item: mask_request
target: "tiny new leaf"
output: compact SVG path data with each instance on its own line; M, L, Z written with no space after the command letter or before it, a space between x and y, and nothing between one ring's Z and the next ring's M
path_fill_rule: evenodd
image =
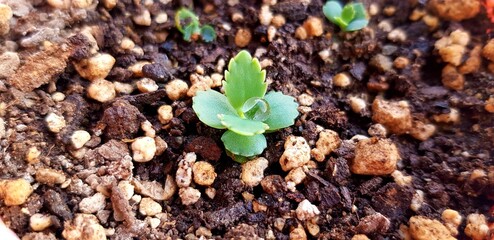
M246 136L238 134L232 131L228 130L222 135L221 139L225 145L225 148L233 154L242 156L246 157L250 157L261 154L267 146L266 139L264 135L260 134L252 136Z

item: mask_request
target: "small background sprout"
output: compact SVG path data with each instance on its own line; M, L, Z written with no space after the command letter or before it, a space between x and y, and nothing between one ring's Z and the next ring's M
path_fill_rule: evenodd
M191 11L185 8L181 8L180 10L176 12L175 19L175 24L177 28L183 35L183 39L186 41L193 41L197 40L200 35L203 41L208 42L213 41L216 37L216 33L213 27L209 25L205 25L201 26L199 22L199 18Z
M359 30L367 26L369 22L367 14L364 5L361 3L348 3L343 7L340 2L335 0L327 1L323 8L323 12L327 19L336 24L344 31L347 32Z
M266 73L260 66L259 61L251 56L247 51L242 51L229 61L228 69L225 73L225 79L223 83L225 95L213 90L201 91L193 98L193 108L199 119L208 126L219 129L228 129L221 138L229 156L238 162L242 163L257 155L261 154L267 146L266 138L262 133L275 131L293 125L298 113L298 105L293 97L285 95L280 92L271 91L266 94L267 85L265 81Z

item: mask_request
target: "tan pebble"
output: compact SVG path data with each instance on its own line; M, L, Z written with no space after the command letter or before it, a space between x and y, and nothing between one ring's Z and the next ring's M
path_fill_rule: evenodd
M407 102L403 101L395 102L397 101L387 101L382 99L376 98L372 105L373 114L372 119L376 122L382 124L393 133L400 134L407 133L411 129L412 125L411 111Z
M351 240L371 240L364 234L356 234L358 235L354 235Z
M133 154L133 160L137 162L147 162L153 159L155 155L156 151L156 146L154 138L148 137L138 137L131 145L131 146Z
M178 79L176 79L171 81L165 86L165 90L169 99L173 101L175 101L185 96L186 96L187 92L189 88L186 82L182 80Z
M212 231L207 228L202 226L198 228L195 232L196 236L200 237L202 236L207 238L211 238L212 236Z
M119 82L112 82L114 83L115 91L120 94L131 94L135 89L135 88L132 84Z
M260 10L259 16L259 20L261 24L267 26L271 23L273 16L273 15L270 9L269 5L263 5Z
M317 207L310 202L306 199L299 203L299 204L296 210L297 219L298 219L301 221L309 220L315 217L320 214L320 212Z
M459 122L460 120L460 114L458 110L454 108L450 108L449 111L449 113L445 113L436 115L433 116L434 121L441 123L451 123L455 124Z
M33 231L42 231L46 229L52 225L52 217L48 215L45 215L38 213L31 215L29 222L29 225Z
M439 53L444 61L448 63L450 63L454 66L458 66L460 65L462 61L463 55L465 52L465 47L457 44L453 44L439 49Z
M8 78L14 74L19 67L21 62L18 53L12 52L5 52L0 55L0 78ZM1 28L0 30L0 36L1 34Z
M151 123L147 120L144 121L140 123L142 124L140 126L143 131L144 131L145 135L145 136L149 137L154 138L156 134L156 131Z
M121 48L125 50L130 50L134 48L135 47L135 43L129 38L128 37L124 37L121 42L120 45Z
M442 73L442 77L441 79L444 86L450 89L457 90L457 91L462 90L463 90L465 82L464 76L458 72L457 68L452 65L448 64L443 68Z
M447 20L460 21L472 18L476 16L480 11L481 5L480 1L476 0L430 0L427 5L434 11L442 18Z
M152 22L151 16L149 11L146 9L144 9L140 14L136 15L134 15L132 19L133 19L134 23L141 26L150 26Z
M469 57L462 65L458 67L458 72L462 74L468 74L473 73L478 71L482 63L481 53L482 49L480 45L476 45L470 52Z
M80 8L84 9L89 7L93 4L93 0L72 0L72 6L76 8Z
M99 79L103 79L107 77L116 61L114 57L109 54L102 54L98 53L96 55L86 59L84 59L74 64L75 69L76 69L80 76L88 80L93 81Z
M413 239L422 240L436 239L447 240L454 240L455 238L451 236L449 231L441 222L421 216L412 216L409 221L409 233Z
M306 240L307 238L306 232L305 231L303 227L299 225L298 227L290 231L289 238L291 240Z
M178 164L178 168L176 172L176 176L175 177L177 185L182 188L188 187L191 184L192 180L192 167L195 162L197 158L197 155L193 152L189 153L186 153L183 159L180 160Z
M397 28L395 29L394 29L390 32L389 32L387 36L388 40L395 42L404 42L407 40L407 36L406 32L403 29Z
M97 79L99 80L95 80L88 86L87 90L87 94L89 98L96 100L100 102L107 102L112 100L116 97L116 93L114 84L112 82L102 79Z
M201 91L205 91L210 89L210 85L205 82L199 82L194 84L188 89L187 94L188 97L192 97L196 96L197 92Z
M168 145L161 137L157 136L153 139L155 139L156 147L157 149L155 155L158 156L162 155L168 147Z
M159 13L155 16L154 21L159 24L162 24L167 22L168 20L168 16L166 12L163 12Z
M482 52L482 56L487 59L493 62L494 62L494 39L492 39L483 47Z
M262 157L259 157L247 162L242 165L242 172L240 176L241 180L245 183L246 186L253 187L257 186L260 183L264 176L264 171L268 166L269 163L268 160Z
M164 187L164 193L163 198L165 201L171 199L176 192L178 188L177 184L176 184L175 180L171 175L167 175Z
M158 117L159 121L163 124L166 124L170 122L173 118L173 108L169 105L163 105L158 108Z
M194 188L190 187L185 187L187 188L180 188L179 192L179 196L181 199L183 205L191 205L195 203L200 199L201 195L200 191Z
M326 156L321 152L322 151L316 148L312 148L314 149L311 149L311 157L317 161L320 162L324 161Z
M10 30L10 21L13 16L13 14L12 10L8 5L0 3L0 35L4 35L8 33Z
M394 67L398 69L402 69L406 68L409 64L410 62L408 58L400 56L401 57L397 57L393 62Z
M65 118L54 113L48 113L45 118L45 121L48 128L51 132L58 133L64 128L65 128Z
M135 63L127 68L128 70L132 72L134 77L143 77L143 75L142 68L146 65L151 63L147 61L139 61Z
M294 183L297 185L301 183L306 177L303 167L298 167L291 170L290 171L285 178L285 181L290 181Z
M453 236L457 236L459 234L458 227L461 224L462 220L462 216L457 211L450 209L445 209L442 213L441 217L445 225Z
M284 145L285 149L279 161L283 171L288 171L294 168L302 166L310 161L310 152L311 150L306 140L302 137L297 137L292 135L287 138Z
M101 193L98 192L92 196L84 198L79 202L78 207L79 205L79 210L84 213L95 213L99 211L104 209L106 205L105 196Z
M395 144L390 139L383 139L372 138L360 140L356 145L355 150L355 156L350 165L351 172L355 174L368 175L373 175L377 176L391 174L396 168L397 163L400 158L399 152Z
M158 90L159 86L157 85L155 81L149 78L142 78L136 82L136 85L140 92L145 93L153 92L157 90Z
M309 221L307 222L306 223L306 228L309 233L310 234L315 237L319 234L320 230L320 229L319 225L313 223Z
M270 25L267 30L267 38L269 42L272 42L274 39L276 35L277 31L277 29L273 26Z
M465 47L469 44L470 40L470 34L467 32L463 30L459 29L456 30L450 33L450 36L449 36L452 43L453 44L457 44Z
M142 215L147 216L154 216L157 214L162 212L162 206L151 198L142 198L142 199L139 204L139 211Z
M410 135L416 139L422 141L424 141L428 139L432 136L433 136L436 131L436 129L435 125L431 124L427 124L420 121L414 121L413 124L412 128L410 131Z
M328 155L332 152L336 150L341 144L341 141L337 132L336 132L332 130L326 129L319 133L319 137L316 143L316 148L320 150L324 155Z
M473 213L474 214L469 214L467 217L467 224L464 231L466 235L474 240L482 240L487 239L487 238L489 234L489 227L488 227L486 218L483 214Z
M363 99L359 97L352 96L348 98L349 104L353 112L360 114L364 114L367 110L367 102Z
M135 188L129 181L123 180L125 181L120 181L118 184L118 188L119 188L123 195L126 200L130 200L134 194L134 190Z
M53 101L57 102L61 102L61 101L65 100L65 94L64 94L60 92L56 92L51 95L51 96L53 100Z
M308 38L308 34L305 28L301 26L297 28L295 32L295 36L297 39L304 40Z
M494 113L494 96L491 96L487 101L486 99L485 105L484 107L486 111L490 113Z
M367 132L368 132L370 136L376 137L380 137L384 138L386 137L388 133L386 127L383 125L378 123L376 124L372 124L369 128Z
M252 203L253 210L255 213L260 212L265 212L267 210L267 206L262 204L257 201L254 200Z
M39 162L39 157L41 154L41 152L36 148L38 147L30 147L27 152L26 155L26 161L30 164L34 164Z
M412 21L417 21L421 19L422 17L426 15L426 10L419 8L415 8L410 15L409 18Z
M118 2L118 0L102 0L104 7L108 9L113 9L116 5Z
M311 16L303 23L303 27L305 28L308 37L316 37L320 36L324 33L322 20L320 18Z
M374 16L378 14L379 14L380 10L380 8L378 4L376 3L371 3L369 7L369 12L368 12L370 16Z
M203 161L199 161L195 163L194 164L192 168L194 182L202 186L208 186L212 185L217 175L214 168L210 163Z
M243 21L244 19L244 17L242 13L240 12L234 12L231 17L232 22L237 23L239 23Z
M35 179L38 182L45 184L53 185L54 184L61 184L65 182L66 178L65 174L61 171L53 169L45 168L41 168L36 171Z
M297 99L300 105L307 106L311 106L314 102L314 97L313 97L308 94L304 93L300 95L299 95Z
M64 229L61 235L67 240L74 240L91 239L106 240L106 233L104 228L99 223L97 217L91 214L78 214L70 221L66 221L64 224Z
M272 23L274 27L279 28L283 26L286 22L286 20L284 16L280 14L278 14L274 16L271 22Z
M49 5L54 8L59 9L68 9L70 7L71 3L71 1L69 0L47 0L48 5Z
M0 198L4 198L4 204L7 206L17 206L22 204L26 202L26 201L33 191L33 189L29 182L21 178L22 179L8 180L0 180Z
M412 181L412 177L410 176L405 176L401 171L395 170L391 175L396 183L400 186L404 187L409 186L411 185Z
M247 28L242 28L238 30L235 36L235 44L239 47L246 47L250 42L252 38L252 35L249 29Z
M392 16L396 13L396 9L397 10L395 6L386 6L385 8L384 6L383 13L384 15L388 16Z
M344 88L350 86L352 82L352 78L351 77L348 73L344 72L343 73L339 73L334 76L333 79L333 84L338 87Z
M78 130L73 132L70 138L71 142L71 144L74 148L79 149L83 147L91 138L91 136L87 131L83 130Z
M428 26L430 30L434 30L438 28L440 24L440 19L437 17L433 15L429 14L426 14L422 19L424 23Z

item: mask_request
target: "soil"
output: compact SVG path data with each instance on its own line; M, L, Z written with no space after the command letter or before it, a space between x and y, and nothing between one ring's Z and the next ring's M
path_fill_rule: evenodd
M0 125L0 178L8 180L23 178L35 189L21 205L8 205L0 199L0 217L22 239L39 239L68 238L64 233L81 211L81 201L98 193L105 195L104 207L93 213L109 239L118 239L213 238L255 239L259 238L296 239L296 229L303 231L309 239L350 239L360 233L371 239L403 239L411 217L419 215L440 221L444 209L457 210L463 217L457 239L470 239L465 232L467 215L474 213L484 214L491 226L490 240L494 235L494 113L487 111L488 99L494 97L494 78L492 65L485 57L476 71L464 75L464 88L455 90L443 85L441 71L446 65L434 45L437 40L458 29L463 29L471 33L467 49L486 45L494 28L484 7L473 17L459 22L444 20L436 15L426 1L364 0L365 7L376 6L382 10L372 16L368 28L352 33L343 33L322 15L323 0L302 1L290 0L272 1L271 11L284 17L287 22L277 29L274 39L268 39L269 27L260 23L261 1L210 0L142 1L119 0L113 9L105 8L105 0L85 8L56 9L44 1L2 1L14 9L9 33L1 37L1 52L16 52L20 59L20 66L12 73L2 73L0 85L0 115L5 123L5 131ZM227 62L240 51L235 42L237 29L249 29L253 36L244 49L260 58L267 72L268 88L295 97L308 93L314 100L310 107L302 108L294 126L267 135L268 147L262 155L269 163L264 175L271 187L249 187L240 178L242 166L227 157L220 139L222 131L208 127L200 122L191 107L191 96L172 101L164 88L173 79L183 79L191 87L190 75L197 73L208 76L218 71L218 62ZM433 124L437 130L432 136L421 139L405 134L388 132L387 136L397 147L401 157L396 169L404 175L411 177L411 182L404 184L391 175L357 175L349 168L355 153L342 145L319 162L314 161L304 180L292 191L288 189L279 161L284 151L284 143L289 135L302 136L313 148L319 137L320 128L335 130L343 142L357 135L369 136L368 129L376 123L372 103L377 98L408 103L413 121ZM91 41L79 33L89 25L100 53L109 53L116 61L106 80L132 84L143 77L151 79L160 87L156 91L142 92L135 88L129 93L118 93L114 99L101 103L89 97L86 92L91 82L82 77L73 65L93 55ZM184 205L178 191L164 200L165 182L175 179L179 163L187 152L196 152L198 160L210 162L218 176L210 187L191 184L202 193L198 201L188 206ZM217 39L209 44L202 41L185 42L174 24L173 15L181 6L192 7L202 24L210 24L217 31ZM145 120L150 122L161 142L160 152L149 162L132 161L131 141L149 134L140 127ZM310 15L322 19L323 34L302 39L296 37L296 31ZM309 221L300 220L294 211L305 198L321 212L318 217ZM44 117L53 112L65 117L66 126L56 134L48 128ZM30 217L37 213L50 216L51 225L33 235ZM159 214L148 216L141 211L139 202L147 196L163 207ZM77 129L90 132L91 138L80 150L73 147L71 136ZM439 20L435 29L420 20L410 20L409 16L418 9ZM405 39L392 41L381 25L384 21L405 33ZM173 118L164 125L158 117L158 108L165 104L173 106ZM64 176L63 181L41 180L39 169L55 170ZM348 72L352 79L350 86L336 87L332 77L341 72ZM403 68L385 67L385 59L394 60L400 56L410 60ZM153 17L150 26L137 25L134 18L149 10ZM355 112L348 99L351 95L364 99L366 108ZM130 181L135 188L135 193L130 199L119 186L122 181ZM140 61L150 61L138 76L128 68ZM458 121L442 121L439 117L458 110ZM137 49L123 49L121 43L124 36L134 42ZM424 193L419 209L410 207L418 192ZM158 24L153 18L161 13L167 13L168 21ZM33 161L28 160L28 151L34 147L40 152ZM55 100L55 93L64 93L64 100ZM369 222L362 221L367 216L381 216ZM232 21L233 13L239 13L243 18ZM99 239L88 233L81 239ZM320 229L314 234L310 228L315 225ZM150 224L156 219L160 222L157 227ZM462 63L470 56L464 52ZM329 58L322 57L329 48Z

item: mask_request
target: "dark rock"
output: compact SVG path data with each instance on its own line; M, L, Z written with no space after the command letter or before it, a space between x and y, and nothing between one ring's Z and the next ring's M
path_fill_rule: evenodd
M365 217L361 219L357 227L356 226L356 231L363 234L372 234L374 233L383 234L387 232L390 226L390 220L383 215L379 213L376 213Z
M172 76L169 70L162 64L158 63L153 63L155 64L148 64L143 66L142 71L144 76L152 79L158 82L165 82L169 80Z
M248 211L245 206L241 201L232 206L224 208L216 211L204 213L204 217L207 227L211 229L223 229L230 226L244 216L247 215Z
M216 161L220 158L222 153L222 149L218 146L214 140L208 137L201 136L195 138L191 141L185 146L185 151L188 152L194 152L203 158L207 160Z
M105 136L110 139L122 139L126 138L130 139L133 138L139 129L142 118L138 109L127 101L123 100L118 100L113 103L111 107L107 108L104 112L103 116L98 125L103 125L104 131Z
M65 220L69 220L73 218L72 211L71 211L66 203L66 199L63 198L59 193L55 191L50 189L45 192L43 196L44 199L44 203L47 209L52 213L64 219Z

